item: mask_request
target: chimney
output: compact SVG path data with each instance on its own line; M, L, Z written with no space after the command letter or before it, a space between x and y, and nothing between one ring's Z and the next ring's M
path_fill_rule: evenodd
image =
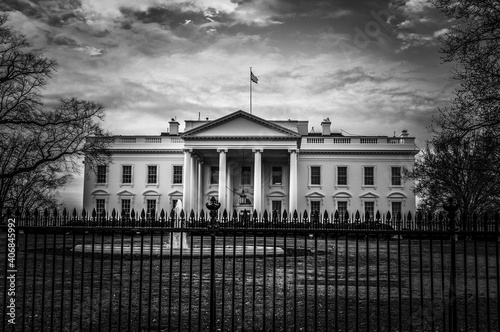
M330 127L331 123L329 119L330 118L327 118L322 121L324 122L321 122L322 128L322 135L325 136L330 136L331 132L331 128Z
M177 119L172 118L170 122L169 123L169 133L171 136L174 135L178 135L179 133L179 123L175 120Z
M405 128L400 135L400 144L405 144L406 142L405 138L409 136L408 132Z

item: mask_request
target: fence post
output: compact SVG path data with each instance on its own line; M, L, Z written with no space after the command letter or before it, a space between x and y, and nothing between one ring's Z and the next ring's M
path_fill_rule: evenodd
M217 210L220 208L221 204L212 196L209 203L206 203L206 207L210 210L210 220L209 229L211 232L211 274L210 297L210 331L216 331L216 296L215 273L215 250L216 234L218 230L219 226L216 218L218 214Z
M447 203L444 204L443 207L447 212L448 222L449 222L448 226L450 234L451 258L450 284L449 289L448 299L449 317L449 325L451 331L457 331L457 314L456 291L456 249L455 226L455 213L459 206L453 202L453 198L450 197Z

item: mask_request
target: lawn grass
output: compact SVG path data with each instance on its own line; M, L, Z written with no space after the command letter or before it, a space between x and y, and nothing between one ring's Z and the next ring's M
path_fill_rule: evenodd
M210 285L213 271L216 287L216 327L222 331L245 330L267 331L298 330L350 331L357 330L384 331L440 331L449 329L449 300L456 299L460 330L500 330L498 319L499 279L498 242L456 242L456 267L457 289L450 294L451 247L448 240L436 240L330 237L311 237L306 233L300 233L297 237L269 234L257 236L250 232L245 236L217 236L215 246L230 251L236 246L249 246L247 256L216 257L213 270L210 257L169 257L156 255L140 249L132 254L122 255L119 249L112 255L95 252L77 253L71 249L78 244L113 244L118 247L130 245L140 248L169 242L170 233L132 235L72 232L56 234L21 234L18 239L17 292L17 330L36 331L151 331L169 331L208 330L210 322ZM210 249L211 237L199 235L188 237L189 246ZM276 255L272 248L267 255L252 255L251 247L264 246L284 249L284 255ZM5 257L5 235L0 237L0 257ZM5 265L0 261L0 280L5 281ZM0 307L3 318L5 300Z

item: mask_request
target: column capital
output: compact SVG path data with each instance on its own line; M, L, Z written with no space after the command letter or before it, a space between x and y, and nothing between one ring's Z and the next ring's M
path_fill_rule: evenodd
M264 150L261 148L254 148L256 149L252 149L253 154L254 153L258 152L262 153Z
M218 151L217 152L221 153L222 152L227 153L228 151L228 149L226 148L220 148L216 150Z
M193 149L189 148L185 148L181 150L185 153L186 152L192 153Z
M288 153L293 153L294 152L298 154L299 150L300 149L288 149Z

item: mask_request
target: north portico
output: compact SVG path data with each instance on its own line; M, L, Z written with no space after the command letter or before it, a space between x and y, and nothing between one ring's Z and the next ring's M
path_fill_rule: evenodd
M200 124L187 122L187 127L195 126L180 135L184 142L184 163L186 171L184 175L183 201L185 209L199 211L209 196L215 196L221 204L221 211L229 211L255 210L260 214L265 208L269 211L274 207L278 210L294 211L297 207L297 160L298 146L301 136L298 132L242 111L238 111L216 120Z
M331 130L332 122L327 118L321 122L321 131L313 132L306 120L268 120L240 110L215 119L185 120L184 132L179 131L180 123L173 119L169 122L168 131L155 135L114 136L111 146L111 162L94 170L87 169L84 184L84 207L88 212L96 208L97 213L109 213L113 210L124 216L144 210L149 217L156 217L162 209L168 214L181 199L185 213L199 213L213 195L222 203L219 212L226 210L229 214L255 211L259 214L276 212L281 215L285 210L289 213L336 212L373 216L378 211L394 215L415 212L415 196L411 189L413 184L402 177L404 169L412 169L417 148L412 137L404 130L397 136L347 136Z

